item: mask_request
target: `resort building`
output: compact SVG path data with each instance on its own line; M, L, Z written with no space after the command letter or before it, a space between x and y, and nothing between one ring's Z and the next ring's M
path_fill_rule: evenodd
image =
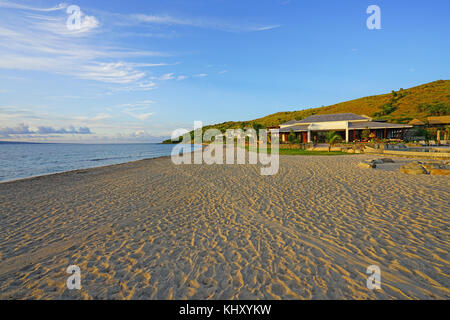
M450 116L435 116L431 117L428 117L427 120L428 123L428 127L433 128L442 129L449 125L450 125Z
M369 138L386 139L398 139L402 140L407 129L411 128L411 125L401 124L396 124L379 121L374 121L369 117L361 115L357 115L352 113L341 113L337 114L314 115L301 120L292 120L279 125L279 129L281 142L287 142L289 133L293 132L302 143L313 142L318 141L320 136L322 136L329 131L334 131L341 135L342 139L348 142L358 140L362 140L362 133L365 129L370 131Z

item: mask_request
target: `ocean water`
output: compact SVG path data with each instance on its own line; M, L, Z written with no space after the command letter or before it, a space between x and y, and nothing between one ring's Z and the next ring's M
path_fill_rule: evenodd
M0 182L8 181L49 174L122 163L143 159L153 158L170 155L174 145L158 144L0 144ZM198 146L192 146L191 151L198 148Z

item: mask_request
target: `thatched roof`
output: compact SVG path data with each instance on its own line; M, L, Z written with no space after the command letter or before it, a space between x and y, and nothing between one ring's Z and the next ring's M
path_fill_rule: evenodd
M427 119L429 124L441 125L450 124L450 116L436 116L434 117L428 117Z
M417 125L415 126L425 125L425 123L418 119L414 119L412 120L407 124L412 125Z
M349 123L349 129L367 129L365 128L374 129L396 129L407 128L411 128L411 125L399 124L390 123L384 122L377 122L369 121L367 122L363 122Z

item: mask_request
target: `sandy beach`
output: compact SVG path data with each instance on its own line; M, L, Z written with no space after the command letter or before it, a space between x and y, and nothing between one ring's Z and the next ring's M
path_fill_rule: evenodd
M346 156L280 156L280 172L273 176L260 176L259 165L173 165L169 157L59 174L0 184L0 299L450 299L450 244L449 237L450 215L450 181L448 176L410 175L399 172L400 166L412 160L394 157L395 163L379 165L376 169L361 169L356 165L361 160L378 158L372 155L350 155ZM366 286L366 267L377 264L381 270L381 290L369 290ZM77 264L81 270L82 290L68 290L66 267Z

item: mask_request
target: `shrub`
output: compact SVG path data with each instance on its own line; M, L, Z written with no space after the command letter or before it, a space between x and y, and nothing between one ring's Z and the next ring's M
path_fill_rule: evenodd
M380 111L374 113L373 116L378 118L384 116L388 115L395 111L398 107L395 105L394 105L392 101L385 104L380 107Z
M361 138L365 140L367 140L369 138L370 134L370 130L368 128L364 129L361 133Z
M420 112L424 112L429 116L441 116L450 115L450 105L443 103L437 103L433 104L419 104L416 109Z
M288 139L289 143L293 144L296 143L296 136L293 130L291 130L288 136Z
M252 125L253 129L257 132L261 129L265 128L264 127L262 124L256 122L252 123Z

